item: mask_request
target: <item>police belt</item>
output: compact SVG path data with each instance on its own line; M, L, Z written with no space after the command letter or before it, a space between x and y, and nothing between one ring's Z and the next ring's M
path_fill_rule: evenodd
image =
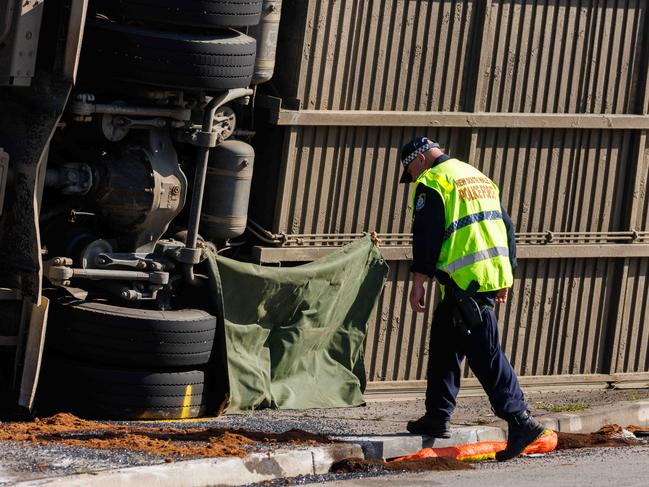
M437 272L436 276L439 282L445 286L445 299L452 307L452 316L453 324L463 335L468 336L471 334L471 329L483 324L481 308L477 301L474 299L480 287L479 283L473 279L466 290L461 289L446 273Z

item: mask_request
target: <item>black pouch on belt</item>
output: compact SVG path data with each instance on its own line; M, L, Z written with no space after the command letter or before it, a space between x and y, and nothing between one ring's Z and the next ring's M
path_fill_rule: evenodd
M453 322L463 334L467 336L471 334L471 329L478 326L483 324L481 309L474 297L480 287L477 281L472 281L466 290L462 290L454 281L446 276L439 280L447 287L447 291L452 297L454 304Z
M462 297L461 299L456 298L456 306L464 322L469 329L476 327L482 324L482 316L480 307L476 301L471 297Z

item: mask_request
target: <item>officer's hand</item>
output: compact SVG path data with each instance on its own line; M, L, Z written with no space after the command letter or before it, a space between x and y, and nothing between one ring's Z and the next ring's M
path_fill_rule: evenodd
M416 313L421 313L425 311L425 289L423 284L419 283L413 283L409 299L412 310Z
M501 304L505 304L506 303L508 298L509 288L505 288L498 291L496 297L496 302Z

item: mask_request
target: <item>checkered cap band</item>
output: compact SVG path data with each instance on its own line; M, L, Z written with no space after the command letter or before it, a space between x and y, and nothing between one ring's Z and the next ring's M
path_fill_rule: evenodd
M438 144L427 139L426 143L416 149L405 158L402 161L403 166L406 167L414 160L420 155L433 148L439 148L439 144Z

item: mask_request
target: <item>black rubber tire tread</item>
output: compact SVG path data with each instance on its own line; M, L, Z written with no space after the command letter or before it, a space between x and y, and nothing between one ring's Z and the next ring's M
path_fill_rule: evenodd
M189 25L199 27L235 27L256 25L260 22L263 0L121 0L122 13L126 18L147 21L158 22L173 25Z
M49 347L71 357L110 366L155 367L183 367L203 365L209 362L213 351L216 331L216 318L205 311L193 309L173 311L164 311L133 309L95 302L80 302L64 297L51 301L47 342Z
M87 23L85 50L83 60L85 69L91 68L96 76L107 76L159 86L189 89L200 89L218 91L249 86L253 75L256 52L256 41L252 38L234 30L227 30L208 36L204 35L166 32L127 25L120 25L108 21L94 20Z
M208 388L206 371L196 370L177 372L165 372L138 370L115 369L96 367L49 354L44 363L43 377L39 387L44 401L50 407L62 410L69 410L88 417L112 419L157 419L189 417L197 417L205 413L208 403L207 394Z

